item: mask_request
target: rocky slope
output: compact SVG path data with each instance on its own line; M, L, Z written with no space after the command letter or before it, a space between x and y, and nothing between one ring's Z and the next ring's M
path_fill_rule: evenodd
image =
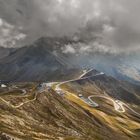
M107 109L101 108L92 108L82 102L81 100L77 99L78 102L73 101L69 98L65 97L59 95L52 89L48 91L47 90L41 93L36 89L37 84L26 84L22 83L22 85L18 84L17 86L20 90L20 88L25 88L27 92L25 96L21 94L13 91L12 94L8 91L3 93L0 97L9 102L10 104L8 105L1 100L0 103L0 137L1 139L7 137L7 139L10 138L16 140L77 140L107 140L111 139L116 140L120 139L121 140L138 140L140 135L139 131L140 125L140 120L137 118L128 114L130 113L120 114L112 110L113 107L106 102L103 103ZM18 108L14 108L9 105L19 105L20 103L28 101L29 100L31 101L27 103ZM35 93L37 93L36 100L31 100L35 97ZM103 91L98 91L100 95Z
M0 79L2 80L15 81L40 81L59 80L61 76L61 80L69 74L71 77L75 76L75 74L79 73L79 70L71 65L66 59L65 61L66 58L62 56L57 56L54 51L58 46L56 45L60 43L64 45L66 41L54 39L49 38L51 39L46 38L48 39L41 39L39 40L34 44L28 47L24 47L19 49L17 49L12 52L6 57L0 59Z

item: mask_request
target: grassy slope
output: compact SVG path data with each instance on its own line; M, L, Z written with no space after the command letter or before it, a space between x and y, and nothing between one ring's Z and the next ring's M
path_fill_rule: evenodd
M52 89L51 91L42 93L37 95L37 100L30 102L19 108L15 109L11 107L0 101L0 131L18 140L20 139L25 140L62 140L60 139L69 140L107 140L111 139L116 140L120 139L121 140L130 140L128 139L138 140L137 133L134 131L139 131L139 124L134 120L129 118L128 114L125 115L121 114L116 114L112 109L112 105L108 104L106 108L108 109L110 113L107 112L103 109L94 109L89 107L82 101L75 96L76 91L72 94L68 94L64 97L58 96ZM30 98L26 99L26 97L19 101L19 96L13 98L12 95L8 95L4 95L4 99L13 103L19 104L25 100L30 100ZM30 92L26 94L32 95ZM102 92L100 91L96 89L97 92ZM68 91L68 87L63 87L67 89ZM34 86L27 88L33 88Z

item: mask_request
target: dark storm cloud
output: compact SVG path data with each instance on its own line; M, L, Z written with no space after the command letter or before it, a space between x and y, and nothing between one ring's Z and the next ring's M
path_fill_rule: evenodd
M139 19L140 7L139 9L140 1L138 0L79 0L0 0L0 18L15 28L17 35L20 33L27 35L26 42L34 40L42 36L63 36L65 35L70 36L78 32L80 37L90 38L91 40L89 44L82 46L82 50L85 46L85 51L87 49L87 52L91 51L107 52L114 53L137 51L140 49L140 17ZM67 52L67 48L63 48L66 50L63 52ZM96 38L96 41L94 41L91 39Z

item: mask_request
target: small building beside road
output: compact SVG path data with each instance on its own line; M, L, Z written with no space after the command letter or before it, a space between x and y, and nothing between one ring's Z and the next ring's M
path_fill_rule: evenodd
M1 83L1 88L6 88L7 86L8 85L2 84Z
M78 97L80 97L80 98L84 96L81 94L79 94Z

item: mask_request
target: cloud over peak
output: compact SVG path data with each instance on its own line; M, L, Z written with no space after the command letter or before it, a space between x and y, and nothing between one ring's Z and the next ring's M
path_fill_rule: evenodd
M2 19L0 17L0 46L7 47L14 47L18 41L20 41L24 39L25 39L26 35L20 32L19 31L15 26L8 23Z
M127 52L127 53L140 50L140 21L139 17L140 9L139 10L140 0L131 1L133 0L29 0L0 0L0 18L4 20L8 24L14 26L14 30L12 28L11 32L15 31L15 29L20 32L27 35L26 42L31 41L43 36L71 36L78 33L80 37L89 38L91 39L89 50L96 50L106 52L114 53ZM20 30L15 28L21 27L23 28ZM71 48L69 46L69 51L73 52Z

